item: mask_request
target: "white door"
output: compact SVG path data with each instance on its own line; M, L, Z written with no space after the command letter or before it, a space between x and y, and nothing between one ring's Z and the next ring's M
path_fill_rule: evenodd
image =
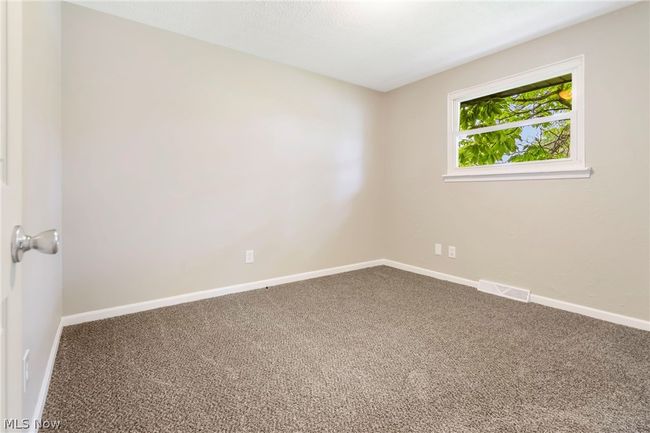
M2 302L0 322L2 326L2 335L0 339L0 420L4 420L0 428L6 431L5 418L22 418L22 300L20 264L13 264L10 252L10 243L14 225L20 224L22 207L22 40L22 3L18 2L0 0L0 51L1 55L0 82L0 159L0 206L0 286Z

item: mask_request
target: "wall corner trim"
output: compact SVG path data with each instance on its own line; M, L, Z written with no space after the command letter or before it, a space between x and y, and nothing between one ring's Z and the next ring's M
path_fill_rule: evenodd
M49 386L52 375L60 341L63 326L63 319L61 319L58 326L56 333L53 340L47 364L44 373L38 397L31 420L30 419L29 433L36 433L38 430L36 423L41 420L47 397L49 388Z
M530 302L582 315L601 320L642 330L650 331L650 321L627 316L590 307L538 295L530 293ZM476 281L419 267L406 264L391 260L383 260L384 264L388 266L423 275L472 287L478 288L478 281Z
M169 306L206 299L278 285L346 272L382 265L384 261L380 259L317 270L251 282L236 284L207 290L191 292L179 295L124 305L74 314L62 317L63 326L67 326L129 314Z
M646 331L650 331L650 321L645 320L606 311L593 308L556 299L533 294L531 292L530 299L531 302L546 306L587 316L597 319Z
M478 281L436 271L388 259L384 259L383 264L387 266L406 271L442 280L475 288L478 288Z
M325 276L383 265L410 272L471 287L478 288L478 281L436 271L387 259L377 259L368 261L318 270L227 286L201 291L192 292L175 296L80 313L62 317L61 321L63 326L73 325L91 321L104 319L169 306L236 293ZM530 302L575 313L621 325L643 330L650 331L650 321L622 315L560 300L542 296L531 293Z

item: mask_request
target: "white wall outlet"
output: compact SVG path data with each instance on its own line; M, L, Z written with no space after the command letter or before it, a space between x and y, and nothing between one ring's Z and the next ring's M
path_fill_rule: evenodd
M451 258L456 258L456 248L457 247L449 245L451 246L448 246L448 257Z
M27 349L24 354L22 359L23 373L23 392L26 392L29 380L29 361L30 351L31 350Z
M255 258L254 257L254 250L246 250L245 255L245 263L248 264L254 263Z
M442 255L442 244L438 243L436 243L435 246L435 255Z

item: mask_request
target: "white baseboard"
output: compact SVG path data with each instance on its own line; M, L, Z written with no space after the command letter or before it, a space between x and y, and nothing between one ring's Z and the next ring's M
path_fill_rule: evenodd
M387 259L378 259L369 261L263 280L190 293L148 301L65 316L61 319L63 326L71 325L133 313L210 298L303 280L377 266L384 265L410 272L471 287L478 288L478 281L440 272ZM542 296L531 294L530 301L535 303L630 327L650 331L650 321L635 318Z
M571 312L613 323L647 331L650 331L650 321L639 319L589 307L564 301L533 294L530 294L530 301L542 305Z
M58 326L51 348L50 353L42 381L37 402L33 414L30 426L29 433L37 433L36 422L37 420L41 420L47 397L50 383L58 349L63 326L63 321L61 320Z
M398 269L438 279L476 288L478 288L478 281L476 281L448 274L435 271L428 269L406 264L392 260L385 259L382 260L382 264Z
M564 301L533 294L531 292L530 297L530 302L562 310L571 312L625 326L643 330L650 331L650 321L639 319L589 307ZM476 288L478 288L478 281L468 279L427 269L406 264L391 260L383 260L382 264L407 271Z
M86 312L66 316L62 318L63 325L66 326L114 317L164 307L236 293L305 280L382 265L384 261L380 259L318 270L246 283L233 285L201 291L192 292L175 296L163 298L120 306Z

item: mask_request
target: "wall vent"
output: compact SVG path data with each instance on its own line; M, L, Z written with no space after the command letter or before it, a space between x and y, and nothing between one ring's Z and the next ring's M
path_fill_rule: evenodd
M481 279L478 285L478 290L483 292L492 294L523 302L529 302L530 295L530 291L528 290L490 281Z

